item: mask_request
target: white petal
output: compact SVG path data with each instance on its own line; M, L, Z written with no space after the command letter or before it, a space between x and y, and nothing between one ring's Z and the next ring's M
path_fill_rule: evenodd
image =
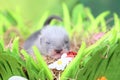
M57 65L56 68L58 70L64 70L67 65L68 64L63 64L61 65Z
M25 78L20 76L13 76L8 79L9 80L29 80Z
M50 69L54 69L55 68L55 64L53 63L48 66Z
M70 57L67 57L66 60L68 61L72 61L74 59Z
M59 67L61 66L55 68L58 70L64 70L66 68L64 67Z
M61 59L64 58L68 57L67 56L67 54L65 52L63 55L62 53Z

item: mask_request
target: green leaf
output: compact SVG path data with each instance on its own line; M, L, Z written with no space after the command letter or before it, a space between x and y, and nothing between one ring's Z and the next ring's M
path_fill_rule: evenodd
M10 11L4 11L3 14L10 23L15 26L17 25L17 23L15 19L11 13Z
M77 73L78 73L80 68L79 67L80 64L79 64L81 61L84 55L84 53L83 53L86 45L85 44L84 42L83 42L79 51L78 50L78 54L72 62L68 65L64 71L61 76L61 80L75 79L76 79Z
M40 65L40 69L43 70L42 75L44 72L44 75L45 79L52 80L53 80L53 76L50 74L52 74L46 63L40 54L38 49L35 47L33 47L34 52L36 57L36 60L39 67Z
M19 37L16 37L13 41L12 47L12 51L18 55L19 53Z
M70 16L67 6L63 3L62 7L63 5L63 18L64 26L69 34L71 38L72 33L71 35L71 25Z
M116 30L120 31L120 21L118 16L115 12L114 14L114 26L116 29Z
M1 58L0 59L0 76L1 74L0 79L7 80L9 80L7 79L14 75L18 75L26 77L25 76L25 75L22 69L22 64L20 64L16 58L10 55L6 54L0 54Z
M73 8L72 15L72 21L74 24L78 24L79 20L78 22L78 14L82 20L83 19L84 19L85 14L84 13L84 8L82 4L79 4Z
M110 12L108 11L104 11L106 12L103 12L97 16L96 21L97 25L98 25L100 21L104 19L104 18L110 14Z

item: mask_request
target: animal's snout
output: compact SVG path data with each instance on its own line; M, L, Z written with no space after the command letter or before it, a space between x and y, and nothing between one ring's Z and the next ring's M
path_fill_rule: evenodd
M56 53L60 53L64 50L60 49L56 49L55 51Z

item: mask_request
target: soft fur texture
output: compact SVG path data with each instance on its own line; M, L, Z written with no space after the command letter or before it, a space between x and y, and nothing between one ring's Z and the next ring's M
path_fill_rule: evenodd
M44 56L48 55L55 58L59 58L62 53L68 51L69 49L70 44L69 42L69 38L67 33L63 27L59 26L48 26L50 25L46 26L41 30L36 32L28 38L28 39L24 44L24 49L26 49L28 53L33 53L32 46L36 46L38 48L42 55L46 55ZM60 53L56 53L56 51L60 51L61 49L61 52Z

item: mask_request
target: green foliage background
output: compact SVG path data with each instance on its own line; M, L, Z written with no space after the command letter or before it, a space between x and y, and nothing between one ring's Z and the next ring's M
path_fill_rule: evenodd
M67 7L68 5L69 10L71 10L73 6L77 3L77 0L68 0L70 1L66 0L50 0L52 1L48 0L11 0L13 1L7 0L1 0L0 3L0 10L4 11L5 10L10 10L14 11L18 10L22 17L25 23L26 22L28 24L34 25L34 22L38 21L43 15L44 13L49 12L51 16L52 14L57 15L63 16L61 15L62 13L62 4L63 2L66 3Z

